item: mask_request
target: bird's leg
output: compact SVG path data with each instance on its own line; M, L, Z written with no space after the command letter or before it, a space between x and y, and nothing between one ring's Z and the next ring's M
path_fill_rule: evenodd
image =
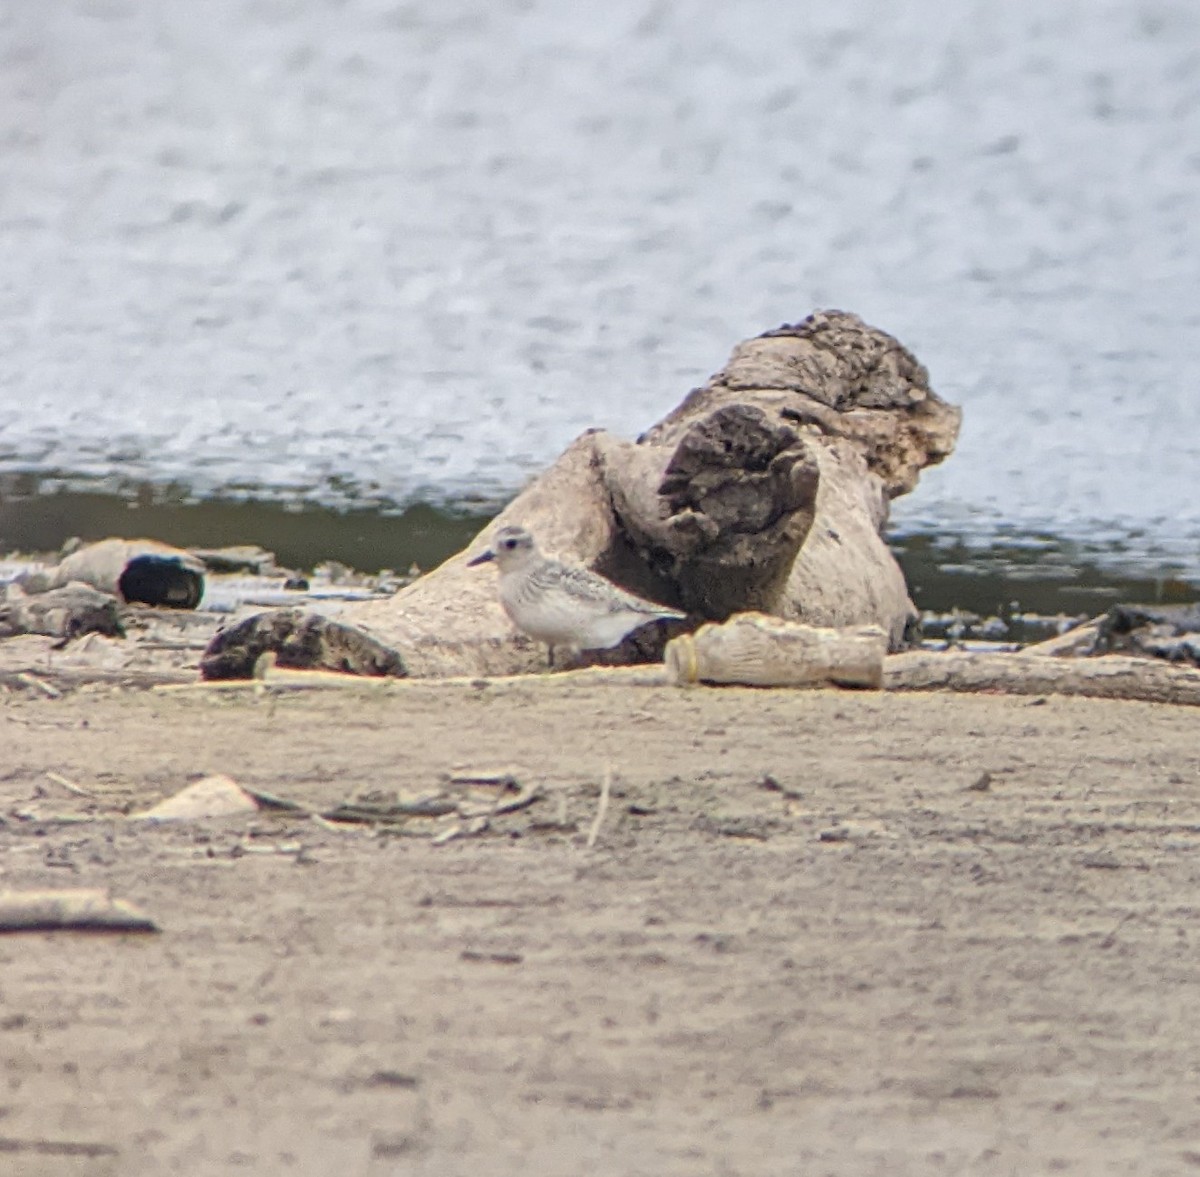
M553 671L555 667L554 646L551 642L547 644L548 652L548 670Z

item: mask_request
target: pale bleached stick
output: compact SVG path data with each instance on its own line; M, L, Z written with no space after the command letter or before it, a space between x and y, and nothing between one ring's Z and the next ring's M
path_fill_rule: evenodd
M606 769L601 787L597 811L586 840L586 845L589 850L594 847L597 840L608 809L610 797L612 780L611 766Z
M57 772L48 771L44 774L48 779L64 788L70 792L83 797L95 798L98 794L79 785Z
M61 698L62 692L55 687L30 673L22 672L15 676L18 681L30 687L41 691L51 698Z
M153 687L158 692L213 692L251 690L290 690L332 688L353 688L397 691L412 689L478 687L482 684L493 687L512 685L556 688L573 684L646 687L668 685L669 681L663 666L590 667L550 674L480 675L405 678L390 676L366 676L337 672L279 668L264 662L262 675L254 678L162 683Z

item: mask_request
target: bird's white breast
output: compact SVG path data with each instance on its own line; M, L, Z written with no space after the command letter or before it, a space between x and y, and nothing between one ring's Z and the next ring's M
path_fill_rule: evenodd
M551 645L571 646L580 649L598 649L612 647L634 628L651 618L633 611L614 611L604 602L572 594L567 587L548 587L532 582L528 577L516 574L501 577L499 591L501 604L516 627L528 635Z

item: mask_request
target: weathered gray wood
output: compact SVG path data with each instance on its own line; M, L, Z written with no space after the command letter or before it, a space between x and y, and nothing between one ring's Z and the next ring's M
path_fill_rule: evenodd
M0 638L24 634L39 634L68 640L92 632L121 637L126 634L122 623L120 602L114 596L82 583L73 582L45 592L28 594L18 585L8 585L7 593L0 597Z
M1095 647L1098 653L1126 651L1161 658L1168 661L1200 666L1200 604L1147 606L1143 605L1121 604L1113 606L1099 624Z
M776 611L785 593L790 568L811 527L815 513L820 472L818 455L794 428L751 403L726 404L694 422L667 443L630 445L607 436L601 439L606 483L616 516L637 550L674 586L682 607L706 619L722 619L734 612L751 610Z
M1057 657L1075 657L1091 655L1096 652L1095 648L1096 640L1102 618L1093 618L1062 633L1023 648L1025 653Z
M884 688L891 690L948 690L963 692L1039 695L1055 694L1200 706L1200 670L1178 667L1152 659L1114 655L1086 658L1061 658L1025 653L919 652L900 653L884 660Z
M403 661L397 651L375 640L358 628L341 624L318 613L299 609L282 609L252 616L217 633L207 647L200 663L201 674L207 679L251 679L262 654L273 653L281 666L336 671L359 675L404 677L407 672Z

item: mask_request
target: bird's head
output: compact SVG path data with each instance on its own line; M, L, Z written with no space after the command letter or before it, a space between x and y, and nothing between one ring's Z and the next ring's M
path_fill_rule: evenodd
M474 566L494 560L502 572L519 568L536 557L537 549L531 534L523 527L509 525L501 528L496 532L491 545L488 549L468 562L468 566Z

